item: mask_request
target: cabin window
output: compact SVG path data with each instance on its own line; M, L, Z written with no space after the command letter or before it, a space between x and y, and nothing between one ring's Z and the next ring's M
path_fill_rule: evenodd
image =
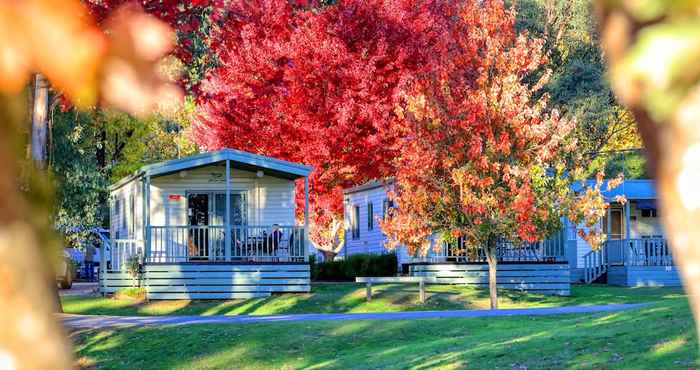
M130 195L129 204L129 231L128 229L129 238L134 239L135 239L135 198L133 194Z
M351 230L352 238L355 239L359 239L360 235L359 219L360 217L360 208L359 206L355 206L354 205L353 210L351 217Z
M572 240L577 240L577 226L575 223L571 222L567 222L566 226L567 234L567 239L571 241Z
M394 208L394 204L393 201L388 198L385 198L383 204L383 214L382 216L385 220L388 216L388 211L390 208Z
M226 220L226 197L225 193L215 193L203 192L201 193L189 193L187 197L188 201L188 211L189 225L196 226L219 225L224 225ZM247 225L247 198L245 193L241 192L230 193L230 210L229 219L231 225Z
M110 233L111 231L113 239L118 239L118 226L117 222L116 222L119 210L118 203L118 199L111 198L111 207L110 218L113 222L110 222Z
M119 238L127 238L126 232L128 232L127 227L127 220L125 200L121 197L118 201L119 219L120 220L118 230L118 234Z
M657 210L655 209L642 209L641 212L641 217L644 218L653 218L657 217Z
M371 202L367 204L367 229L369 230L373 230L374 222L373 208L373 204Z

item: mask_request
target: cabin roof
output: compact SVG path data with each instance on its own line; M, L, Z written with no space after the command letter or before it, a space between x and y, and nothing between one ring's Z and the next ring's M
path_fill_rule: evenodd
M617 187L608 191L602 191L603 196L609 201L614 199L617 195L624 195L627 199L634 200L653 200L657 198L654 179L637 179L635 180L625 180ZM343 193L346 195L370 190L392 184L394 180L393 177L383 179L375 180L350 188L344 189ZM574 191L580 191L582 187L581 183L574 183L572 187ZM595 180L587 180L585 185L592 186L595 184ZM601 189L605 190L608 180L604 180Z
M607 200L612 200L619 195L624 195L629 200L652 200L657 198L655 185L655 181L651 179L639 179L635 180L625 180L617 187L608 191L605 191L608 180L604 180L601 188L601 192L606 199ZM577 191L581 190L581 184L577 182L574 186L574 190ZM588 180L586 185L591 186L595 185L595 180Z
M389 178L372 180L363 184L359 185L349 188L343 190L344 195L360 192L382 187L393 184L395 178L391 177L387 177Z
M149 176L153 177L167 175L180 171L209 165L230 160L232 169L240 169L253 171L262 170L268 174L274 176L293 180L298 178L307 177L313 168L299 163L286 161L274 158L233 149L222 149L215 151L207 152L191 156L156 163L143 166L133 174L126 177L113 184L110 188L114 190L135 179L144 176Z

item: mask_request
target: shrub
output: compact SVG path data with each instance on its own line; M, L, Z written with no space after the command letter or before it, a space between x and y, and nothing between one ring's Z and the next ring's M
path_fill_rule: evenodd
M345 281L352 281L359 276L393 276L397 274L397 258L395 253L389 253L387 254L356 254L349 256L345 259L328 262L315 263L315 259L310 259L311 264L312 280Z
M145 300L146 296L146 292L145 288L139 287L132 287L130 288L123 288L114 293L114 298L119 300L122 299L134 300L141 301Z

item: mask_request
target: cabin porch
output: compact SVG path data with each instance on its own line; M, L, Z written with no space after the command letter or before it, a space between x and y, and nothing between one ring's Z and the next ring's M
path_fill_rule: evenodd
M630 180L623 182L619 190L615 189L605 196L611 203L600 226L608 238L599 250L591 250L588 245L586 253L582 255L583 269L583 282L588 283L604 281L611 285L634 286L680 286L681 282L673 260L669 243L664 234L657 208L653 183L647 180ZM628 199L623 203L614 203L614 195L624 195Z
M149 299L223 299L267 296L274 292L309 292L310 271L307 260L308 180L309 167L233 150L223 150L144 167L132 177L114 185L112 191L116 206L112 214L111 239L102 258L101 292L107 294L126 287L143 286ZM295 206L295 180L304 180L304 224L297 224Z
M555 295L569 295L571 282L569 265L567 261L563 231L546 240L519 245L502 241L497 243L496 257L498 262L497 283L499 288ZM443 243L437 248L432 248L426 257L413 257L407 267L410 276L418 276L431 277L444 284L465 284L484 288L488 287L488 265L483 248L467 248L459 239L456 243Z
M606 241L599 250L589 252L585 257L585 282L589 283L604 277L608 284L623 286L682 286L680 278L672 257L670 246L666 238L640 238L636 239L616 239Z

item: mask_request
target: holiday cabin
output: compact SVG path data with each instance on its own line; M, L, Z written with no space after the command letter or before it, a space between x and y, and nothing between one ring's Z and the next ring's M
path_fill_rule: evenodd
M570 295L570 271L565 251L564 232L560 232L543 241L519 246L499 241L497 256L499 262L497 283L499 287L546 294L563 295ZM378 223L394 205L386 195L393 185L393 179L384 179L344 190L344 199L346 235L344 248L340 255L346 256L358 253L388 253L384 245L387 239ZM485 255L481 250L465 254L463 246L440 243L434 238L426 256L410 255L404 247L399 247L396 251L400 271L405 275L433 277L446 284L458 283L484 287L488 287L488 268Z
M148 299L224 299L268 296L275 292L308 292L310 288L310 274L308 262L308 178L311 168L304 165L230 149L226 149L145 166L110 187L110 240L101 262L100 291L105 294L138 284L144 286ZM303 225L297 222L295 196L297 182L303 185L305 199Z
M625 286L681 286L681 282L671 254L671 249L660 221L662 216L657 209L657 199L654 180L648 179L626 180L614 189L602 192L606 200L610 204L604 217L597 226L607 234L607 239L602 248L595 251L578 235L578 229L585 229L583 225L568 224L570 245L569 250L573 251L571 260L572 276L577 281L588 283L596 281ZM619 195L627 199L624 204L617 201ZM604 183L602 189L607 188Z
M534 292L568 295L571 283L606 282L613 285L634 286L680 286L680 281L670 253L670 249L659 220L653 180L626 180L620 186L603 194L610 205L606 216L597 226L607 234L607 240L600 249L593 251L588 243L579 236L578 230L585 228L565 220L563 229L543 241L521 245L500 242L497 253L499 264L498 283L500 287ZM387 196L387 192L393 185L391 178L368 183L344 190L344 202L346 229L345 247L339 255L346 256L358 253L388 253L385 247L386 238L378 222L393 205ZM485 287L488 281L485 256L479 251L465 255L459 246L443 243L431 247L426 256L409 255L404 247L396 249L400 270L405 274L416 276L432 276L441 278L447 283L463 283ZM628 200L625 204L616 203L617 195L625 195Z

